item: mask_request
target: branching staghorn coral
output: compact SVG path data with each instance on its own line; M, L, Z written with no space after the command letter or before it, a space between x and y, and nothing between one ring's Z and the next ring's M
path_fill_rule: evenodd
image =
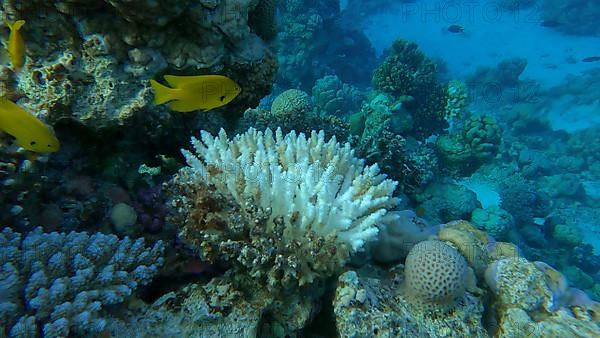
M352 253L361 250L366 241L373 240L378 231L377 225L392 221L393 216L387 216L387 210L397 206L398 200L391 195L397 183L385 178L376 166L365 166L362 160L355 158L349 144L342 146L333 138L326 143L324 133L313 132L310 137L292 132L284 136L279 128L275 133L268 128L264 133L251 129L229 141L223 129L216 138L203 131L201 140L191 140L197 154L182 150L190 166L181 170L174 180L174 188L178 196L173 202L184 217L184 225L180 234L183 241L198 251L203 259L229 261L241 275L249 275L261 285L277 290L297 287L334 274L340 269Z
M117 236L98 233L91 235L84 232L56 233L44 233L40 227L24 236L6 227L0 234L0 335L12 337L38 337L42 331L44 337L86 336L99 334L105 329L106 321L102 316L102 307L124 302L138 286L147 285L163 263L164 244L160 241L150 248L145 246L142 238L134 241L126 237L120 240Z

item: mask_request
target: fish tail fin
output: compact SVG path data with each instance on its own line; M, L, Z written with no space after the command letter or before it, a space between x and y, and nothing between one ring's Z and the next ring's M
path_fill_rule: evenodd
M19 29L27 22L24 20L18 20L12 24L8 23L7 24L10 30L14 32L17 31L21 30Z
M159 105L172 100L174 99L173 93L173 89L161 84L154 80L150 80L151 87L154 89L155 93L155 104Z

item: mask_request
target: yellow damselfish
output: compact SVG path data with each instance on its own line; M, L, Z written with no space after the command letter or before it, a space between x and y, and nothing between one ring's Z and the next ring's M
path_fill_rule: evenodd
M8 99L0 98L0 129L16 138L17 144L24 149L40 153L54 152L58 151L60 147L60 143L51 129L41 121Z
M169 75L165 75L164 78L171 87L171 88L161 84L154 80L150 81L151 85L155 92L155 104L162 104L172 100L169 106L172 110L180 112L189 112L197 110L206 111L223 106L231 101L241 93L241 87L234 81L227 77L219 75L179 76Z
M7 23L10 30L10 33L8 43L8 51L13 70L16 71L22 67L24 63L25 50L25 46L24 41L19 31L26 22L25 20L18 20L13 24Z

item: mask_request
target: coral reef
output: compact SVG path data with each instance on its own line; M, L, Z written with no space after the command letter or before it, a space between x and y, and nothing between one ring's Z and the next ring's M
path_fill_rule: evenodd
M379 174L377 166L364 166L363 161L355 158L349 144L342 146L334 138L326 142L323 133L313 132L310 137L292 132L284 136L280 130L260 132L252 129L230 141L222 130L216 138L202 131L202 140L192 140L196 155L183 151L190 166L180 170L172 185L173 204L177 211L174 222L181 225L179 237L203 259L212 262L223 261L231 265L231 278L237 287L251 293L257 288L265 288L274 299L290 297L338 272L352 254L362 249L366 242L375 239L379 226L394 221L394 214L386 215L399 201L391 195L397 183ZM275 305L275 312L282 310ZM289 313L289 320L295 316Z
M465 173L471 173L478 169L482 164L489 161L495 157L499 150L502 138L501 134L501 130L496 120L492 117L488 115L482 115L480 116L472 116L465 121L461 129L456 133L440 136L436 141L436 148L445 165L450 169Z
M336 75L328 75L316 81L312 89L312 95L321 114L329 115L333 115L341 117L346 117L359 111L365 99L364 95L356 87L342 82Z
M359 153L371 163L376 163L394 179L398 181L404 191L410 191L431 181L438 169L438 162L434 150L426 144L421 144L410 138L406 138L399 134L404 125L410 125L411 121L403 110L394 110L397 104L389 94L379 94L363 105L360 111L349 117L351 132L359 137L354 140Z
M406 258L409 252L413 247L416 244L427 239L438 232L438 227L429 225L426 221L420 218L412 210L403 210L401 211L391 211L396 214L396 219L392 222L380 227L377 240L372 246L372 256L375 261L385 263L396 263Z
M375 68L376 60L375 51L362 31L350 28L351 26L342 24L338 19L340 10L338 1L306 0L285 0L280 7L282 27L278 35L278 44L280 53L278 58L281 70L278 75L277 83L284 88L296 88L309 92L316 80L326 75L337 75L343 82L356 84L360 86L368 85L372 70Z
M453 113L444 111L448 100L448 93L446 88L438 83L436 77L436 65L420 51L415 43L397 39L390 48L389 54L382 64L374 72L372 82L375 90L387 93L404 102L403 108L410 113L414 121L414 127L410 131L410 135L423 139L448 127L447 115Z
M422 336L433 337L489 337L481 323L481 318L483 311L483 306L479 299L467 292L453 310L443 315L434 315L418 307L412 305L397 289L404 276L397 268L389 271L366 272L348 271L339 277L334 301L334 310L336 318L336 326L340 336L381 337L418 337Z
M401 264L385 270L372 266L364 266L359 270L346 272L339 277L334 300L334 310L337 328L340 335L413 337L422 335L440 337L489 337L520 337L525 333L535 337L558 336L590 337L599 335L600 329L598 312L600 304L593 301L580 290L570 287L565 276L543 262L530 262L520 256L518 248L510 243L496 242L486 234L465 221L454 221L441 226L438 239L424 241L413 247L406 260L403 273ZM436 302L440 294L448 296L442 298L442 303ZM414 293L420 298L416 305Z
M143 239L133 241L127 237L120 240L113 235L78 233L43 233L40 227L24 236L5 227L0 234L0 282L2 298L0 305L0 320L4 330L3 335L14 337L37 337L41 331L45 337L98 334L104 331L107 322L103 317L103 307L123 302L130 297L136 288L148 284L163 262L164 244L159 241L152 247L145 247Z
M198 74L219 72L234 79L244 88L244 93L228 108L239 116L248 106L256 106L261 98L269 92L277 68L275 57L263 40L251 31L269 39L273 39L275 1L245 1L225 0L220 2L204 1L200 5L190 1L154 3L144 2L133 6L129 1L106 1L83 5L70 2L47 3L42 1L18 2L3 2L3 11L7 17L28 20L23 32L27 47L27 62L18 77L18 87L9 89L9 96L24 95L29 99L22 103L32 112L45 111L52 123L65 118L75 120L94 130L130 123L132 117L146 112L152 97L149 87L145 83L159 72L179 71ZM162 109L154 108L151 113L160 115ZM175 20L183 24L177 25L169 24Z
M409 300L418 306L429 309L428 311L440 311L452 309L455 305L455 300L463 297L467 283L467 264L464 258L457 250L441 241L433 240L427 240L419 243L410 250L405 262L405 292Z
M242 293L234 288L230 283L218 280L213 280L205 284L191 284L176 292L170 292L157 299L150 307L137 312L132 312L124 319L110 321L107 326L107 330L112 337L147 337L151 336L170 337L180 337L201 336L205 337L228 336L256 337L259 330L260 317L262 308L244 300Z

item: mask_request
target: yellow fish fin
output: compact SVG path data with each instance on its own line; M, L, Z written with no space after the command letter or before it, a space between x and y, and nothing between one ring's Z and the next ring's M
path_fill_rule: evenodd
M195 76L184 76L168 75L164 75L164 78L171 87L176 88L180 88L188 84L197 83L204 81L207 76L203 75Z
M17 20L15 23L11 24L8 21L7 24L8 26L11 31L15 32L20 30L20 28L27 22L24 20Z
M169 104L170 109L180 112L190 112L203 109L201 110L205 111L204 108L198 107L198 103L193 101L192 102L186 101L174 101Z
M155 104L159 105L172 100L176 99L174 91L174 89L168 87L161 84L154 80L150 80L151 87L154 89L155 93Z

